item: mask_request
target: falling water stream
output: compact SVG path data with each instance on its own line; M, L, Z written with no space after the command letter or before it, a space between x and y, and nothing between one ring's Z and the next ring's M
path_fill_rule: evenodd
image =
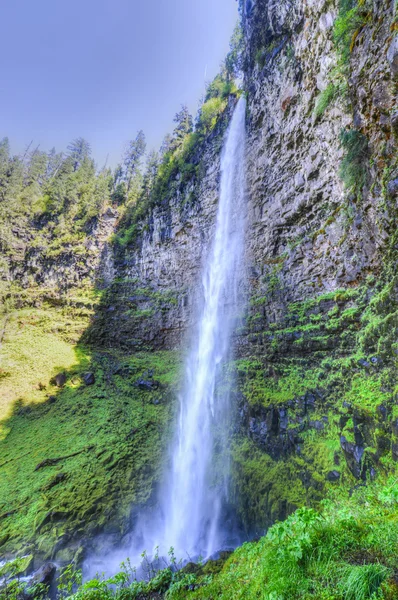
M186 364L185 380L180 402L178 427L174 444L171 469L161 503L164 525L162 536L162 546L175 548L176 552L207 556L222 545L224 532L220 520L220 512L223 500L223 486L213 481L215 430L222 431L229 423L229 387L224 385L222 394L216 392L216 385L222 363L228 358L231 334L236 321L238 276L243 256L244 237L245 191L245 115L246 101L242 96L237 105L227 133L221 160L221 176L220 193L214 238L202 274L203 298L198 323ZM224 475L228 464L225 458Z

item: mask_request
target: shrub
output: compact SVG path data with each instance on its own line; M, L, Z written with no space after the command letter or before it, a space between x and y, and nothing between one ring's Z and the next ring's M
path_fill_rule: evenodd
M205 100L206 102L212 98L220 98L225 99L231 94L237 92L237 89L233 81L228 81L221 75L217 75L213 81L209 85L207 89L206 94Z

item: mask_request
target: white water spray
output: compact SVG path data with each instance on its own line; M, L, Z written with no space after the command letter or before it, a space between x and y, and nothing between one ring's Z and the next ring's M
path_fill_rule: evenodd
M180 401L178 428L167 487L161 503L164 523L164 531L161 540L162 547L174 547L178 556L184 553L208 556L223 544L220 522L220 510L223 498L221 487L212 481L214 456L214 429L228 428L228 404L229 390L225 389L215 399L215 389L221 363L227 359L230 339L236 317L238 275L243 255L245 196L245 99L241 98L235 110L227 135L221 161L221 178L220 195L214 239L202 274L203 300L198 327L187 362L184 388Z

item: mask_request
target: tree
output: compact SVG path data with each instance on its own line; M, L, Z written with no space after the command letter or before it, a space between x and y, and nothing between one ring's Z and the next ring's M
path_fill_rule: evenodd
M4 199L7 182L7 176L9 167L10 155L10 147L9 140L6 136L0 142L0 192L2 199Z
M141 129L137 134L136 138L128 143L128 146L124 156L124 176L127 188L127 195L130 191L134 180L140 173L141 160L145 153L146 149L146 141L144 132Z
M27 162L27 166L25 180L25 185L31 185L35 183L42 185L47 176L48 156L45 152L39 151L38 148L31 153L30 154Z
M91 156L91 146L87 141L82 138L77 138L70 143L68 147L69 155L74 171L77 171L83 161Z
M171 134L167 134L164 139L160 148L159 152L161 157L164 157L171 149L171 147L173 139Z
M228 80L233 79L242 71L243 64L244 42L244 38L242 28L239 22L236 25L230 41L230 50L225 60L225 65L226 75Z
M56 176L61 166L64 159L63 153L57 153L55 148L52 148L48 154L47 161L47 165L46 176L45 178L47 181L51 179Z
M182 105L181 110L175 115L174 120L176 126L173 132L173 136L171 141L170 150L174 151L179 148L187 135L193 131L193 119L186 105Z
M147 199L149 198L157 177L160 161L160 157L158 151L152 150L149 154L147 158L146 168L143 180L143 191L144 195Z

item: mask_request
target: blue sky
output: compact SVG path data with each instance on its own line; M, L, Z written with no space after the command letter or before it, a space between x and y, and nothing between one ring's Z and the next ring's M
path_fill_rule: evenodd
M207 79L214 77L228 49L228 42L238 16L237 0L1 0L1 24L0 48L1 64L0 91L0 137L8 135L14 152L20 152L31 140L44 151L54 146L59 150L65 149L70 140L82 136L91 143L96 159L101 166L109 153L109 164L116 165L126 141L134 137L139 128L145 131L149 146L158 148L164 136L173 126L173 116L183 102L194 112L204 88L205 74L207 68Z

